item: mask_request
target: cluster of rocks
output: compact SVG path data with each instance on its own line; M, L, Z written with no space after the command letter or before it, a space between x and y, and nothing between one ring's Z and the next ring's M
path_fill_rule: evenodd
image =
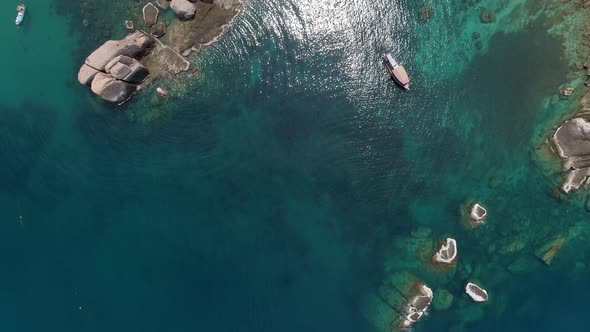
M401 314L401 320L400 318L399 328L406 330L411 328L413 324L419 320L427 311L433 299L433 293L431 289L424 284L420 282L416 286L412 293L410 295L409 300Z
M464 282L465 297L476 302L485 302L489 300L488 292L473 280L474 271L469 263L463 264L456 270L458 258L458 241L452 237L445 237L440 240L439 244L435 246L430 228L424 227L419 227L411 232L411 237L400 237L392 249L400 254L390 262L386 262L387 271L392 272L385 277L376 292L371 292L365 295L361 303L361 308L367 318L378 330L387 331L408 330L428 313L431 307L437 310L446 310L450 308L454 300L453 294L448 289L440 288L433 292L426 282L414 276L407 270L421 271L426 274L428 279L439 284L446 283L458 277ZM463 220L469 221L470 229L487 223L488 213L481 202L474 202L467 205L463 210ZM404 262L402 250L408 253L410 261ZM481 308L473 306L474 310L483 312ZM430 259L430 265L424 265Z
M137 31L118 41L110 40L106 42L86 58L85 62L81 67L78 74L78 79L81 84L90 86L93 93L110 102L117 103L122 103L129 99L137 90L139 85L149 76L149 72L145 66L140 63L137 59L145 55L154 46L154 41L152 37L140 31Z
M566 172L564 181L561 186L562 192L566 194L584 187L589 187L588 178L590 174L590 113L583 113L577 115L576 117L565 122L556 130L552 137L552 147L561 160L562 169ZM590 92L583 97L581 102L583 109L588 105L588 110L590 110Z
M228 23L238 14L239 0L155 0L156 5L150 1L142 7L142 16L146 30L133 31L137 26L130 20L125 21L125 27L131 32L122 40L109 40L99 47L87 57L78 74L78 79L81 84L89 86L92 92L107 101L120 104L131 98L135 93L158 77L167 74L178 74L189 70L190 64L186 58L192 50L200 49L200 45L212 42L224 31L222 22ZM167 10L169 7L178 18L168 25L159 20L160 10ZM156 92L161 96L166 97L169 93L161 87ZM165 37L161 41L157 38Z

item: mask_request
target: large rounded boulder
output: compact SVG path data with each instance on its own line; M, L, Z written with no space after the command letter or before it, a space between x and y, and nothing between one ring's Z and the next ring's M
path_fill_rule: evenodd
M91 85L91 90L103 99L110 102L117 103L121 103L129 99L137 89L136 85L132 84L116 79L110 75L103 73L97 73L94 78Z
M189 20L194 17L196 12L196 8L194 4L189 1L185 0L172 0L170 4L170 8L174 11L177 17L182 20Z

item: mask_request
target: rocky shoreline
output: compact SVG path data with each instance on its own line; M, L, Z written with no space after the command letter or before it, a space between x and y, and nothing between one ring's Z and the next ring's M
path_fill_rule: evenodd
M568 81L560 91L558 97L553 97L551 103L569 103L564 116L554 120L555 125L541 136L535 146L534 155L536 160L548 177L557 178L554 192L554 196L565 199L575 193L585 193L590 186L590 92L588 88L590 79L590 29L585 22L590 22L590 3L586 1L570 3L557 10L558 3L553 4L556 15L562 22L549 31L555 36L563 39L564 55L571 64ZM590 210L590 198L588 196L586 206Z
M227 25L232 22L239 12L240 0L158 0L154 3L149 2L142 7L143 29L136 29L138 24L128 20L123 23L130 32L125 38L118 40L108 40L87 57L78 74L79 83L88 86L94 94L109 102L121 104L128 100L159 77L175 75L188 71L191 65L187 57L193 52L197 52L203 47L215 42L225 31ZM177 18L167 25L163 20L159 20L160 11L172 10ZM159 96L167 96L168 92L159 86Z

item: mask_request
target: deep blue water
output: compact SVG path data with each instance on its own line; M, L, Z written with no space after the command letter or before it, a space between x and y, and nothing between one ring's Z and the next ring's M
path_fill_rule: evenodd
M120 108L101 103L76 82L76 71L84 56L106 38L121 37L120 17L98 7L89 28L82 28L79 7L63 0L31 0L25 27L15 30L12 24L13 4L2 5L2 37L11 47L0 54L7 78L0 83L0 180L0 262L0 326L7 331L376 331L362 311L360 297L375 290L388 273L408 270L435 289L448 288L456 297L449 311L432 311L415 331L524 331L583 330L584 294L588 294L587 227L569 241L549 268L532 255L535 249L588 217L582 207L552 198L548 181L531 160L532 138L539 121L543 98L552 95L566 78L567 64L562 58L560 41L551 39L541 21L509 33L500 32L512 19L484 27L478 23L479 8L470 8L458 0L437 3L432 21L419 23L415 1L247 1L237 21L219 42L192 59L201 74L187 82L162 81L173 93L165 103L153 98L155 85ZM455 270L445 275L427 270L411 250L397 250L419 225L432 229L432 242L449 233L459 240L460 259ZM385 50L395 51L413 78L411 93L403 92L389 81L378 57ZM473 199L484 201L490 210L490 223L471 233L460 227L460 206ZM467 300L461 289L467 277L481 281L491 293L489 302L480 306ZM519 252L499 255L495 250L516 239L526 245ZM478 50L470 36L476 30L482 33L483 50ZM527 263L518 273L507 268L519 258ZM502 1L486 1L487 5L502 7ZM499 186L490 186L491 178L501 179ZM113 10L124 11L124 5L116 4Z

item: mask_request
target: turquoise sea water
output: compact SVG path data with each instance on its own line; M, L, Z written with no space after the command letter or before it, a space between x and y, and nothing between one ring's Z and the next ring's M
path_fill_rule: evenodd
M548 37L549 22L526 16L538 6L528 2L482 1L470 8L461 1L436 1L433 19L419 23L417 2L401 0L357 1L246 1L241 15L221 41L192 59L200 74L183 82L161 81L173 95L165 103L153 97L155 85L120 108L101 103L76 82L77 69L85 55L105 39L122 37L125 5L96 0L91 23L84 28L79 4L63 0L31 0L23 28L13 27L14 3L0 4L3 78L0 82L0 159L2 163L0 199L0 327L9 331L376 331L361 311L361 295L373 291L388 272L409 271L435 289L446 288L456 297L448 311L433 311L414 327L416 331L583 331L584 298L588 290L586 211L581 206L552 198L550 183L531 160L532 141L543 120L561 108L543 103L566 81L567 68L560 41ZM459 241L459 263L447 274L430 270L405 245L419 225L432 230L432 243L449 234ZM404 62L413 79L411 93L403 92L389 81L378 57L390 49ZM480 199L491 211L487 226L470 232L460 226L461 205ZM532 254L554 236L572 230L579 230L548 267ZM490 293L490 302L478 305L468 300L461 290L467 279L479 281ZM485 6L498 9L498 22L488 25L479 24L479 11ZM497 254L514 241L523 245L516 252ZM477 49L472 32L481 33L482 49Z

